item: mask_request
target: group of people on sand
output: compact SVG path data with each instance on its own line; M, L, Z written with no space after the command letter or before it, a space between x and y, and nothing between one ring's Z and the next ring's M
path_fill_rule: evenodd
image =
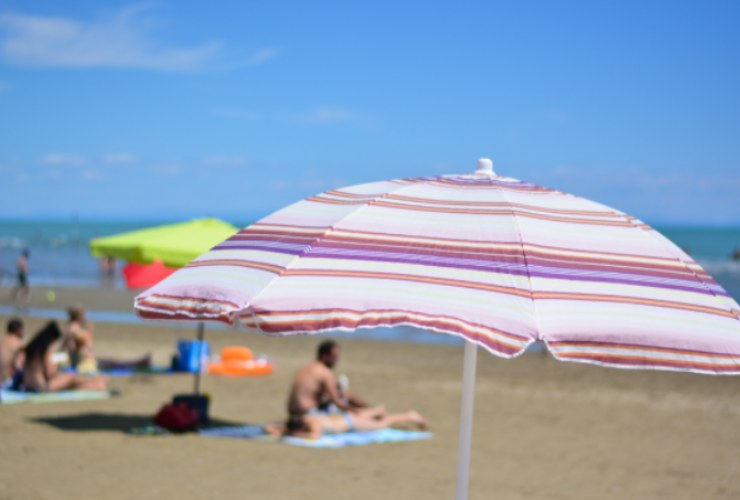
M401 413L389 413L383 405L370 405L356 394L350 391L346 384L340 384L334 372L334 368L340 359L340 347L335 341L327 340L320 344L317 351L316 360L299 369L294 378L289 394L287 407L288 415L287 421L264 426L265 432L278 436L286 435L314 439L324 434L333 434L356 431L367 431L383 429L391 427L408 427L422 430L427 428L427 422L418 412L411 410Z
M63 333L55 321L49 321L28 343L24 343L25 331L23 321L17 317L8 321L6 332L0 342L0 386L4 388L29 392L52 392L73 389L105 389L107 385L107 378L102 376L84 376L77 373L62 371L54 358L55 349L64 345L68 333Z
M76 389L102 390L107 387L108 377L97 374L99 368L111 369L124 367L145 368L150 366L150 356L128 361L96 359L93 347L93 324L87 320L84 309L77 307L68 308L68 320L63 331L55 321L50 321L26 344L25 339L25 328L22 320L18 318L9 319L5 335L0 340L0 387L4 388L29 392L51 392ZM71 369L67 371L60 369L57 353L61 354Z
M84 309L74 307L68 309L68 319L63 331L55 321L50 321L26 344L23 320L16 318L9 319L5 335L0 340L0 388L38 392L50 392L76 389L105 390L109 379L96 373L98 368L145 368L150 366L149 355L133 360L121 361L96 358L93 347L93 324L87 320ZM292 436L315 439L324 434L334 434L355 431L367 431L395 427L427 429L427 422L418 412L411 410L400 413L389 413L383 405L371 405L348 388L348 383L341 383L333 371L340 358L341 348L335 341L327 340L319 345L315 360L298 370L290 388L287 407L289 417L283 422L265 425L264 431L275 436ZM61 370L54 353L63 353L73 371Z

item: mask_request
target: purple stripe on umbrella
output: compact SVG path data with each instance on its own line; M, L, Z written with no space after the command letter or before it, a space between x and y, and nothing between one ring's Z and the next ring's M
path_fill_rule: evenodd
M461 258L446 258L437 256L388 252L377 252L350 250L342 248L314 247L270 241L260 242L253 242L249 245L226 241L213 250L251 250L266 251L290 255L302 255L307 258L327 258L338 257L346 259L423 265L471 270L486 271L517 276L531 276L552 279L559 279L632 285L642 285L660 288L693 292L710 295L729 296L726 291L717 285L705 282L662 278L641 274L602 273L583 270L571 267L529 266L498 261Z
M329 237L317 241L313 246L314 250L320 247L341 248L350 251L381 252L436 256L443 258L459 258L489 261L495 257L499 262L524 261L523 254L499 250L494 252L470 249L458 250L397 244L393 243L389 244L377 242L370 244L347 243L346 241ZM533 256L527 253L526 261L530 266L537 265L548 268L565 268L600 271L605 268L614 269L621 269L625 275L642 275L670 279L693 281L697 279L696 273L685 267L681 269L657 269L633 263L607 261L595 263L588 259L568 259L564 257L553 257L549 258ZM704 281L714 283L712 279L708 277Z
M356 252L342 251L325 247L317 248L313 247L311 252L304 254L305 258L342 258L352 260L360 260L406 264L416 264L452 268L494 272L504 274L522 276L533 276L554 279L568 279L576 281L583 281L652 286L660 288L695 292L710 295L728 295L723 289L713 289L708 284L679 280L650 280L643 276L621 275L617 273L601 274L580 274L570 270L532 266L528 268L521 264L515 265L510 263L467 259L445 259L414 255L389 253L385 252Z
M634 280L638 276L645 276L645 281L660 281L678 283L698 283L703 281L720 292L721 288L712 279L701 280L688 268L669 271L658 271L650 272L647 268L632 266L628 264L612 265L610 269L621 269L622 272L603 272L605 265L595 265L588 262L579 265L578 262L528 257L526 261L529 268L573 270L574 274L582 274L590 272L607 276L624 276ZM524 259L519 256L512 256L510 261L500 259L507 255L499 253L494 254L482 252L459 252L418 249L403 248L404 252L395 252L400 246L396 245L384 246L354 245L350 246L342 245L327 245L322 242L318 242L312 248L311 253L315 255L321 253L322 249L330 249L336 255L343 251L354 252L358 255L366 254L371 257L378 254L411 258L411 254L422 259L437 259L442 262L446 259L454 259L462 264L476 262L511 264L513 260L524 263ZM495 261L490 257L498 257Z
M243 243L244 242L227 240L216 247L212 250L256 250L273 251L278 253L299 254L310 248L310 244L300 244L283 242L266 240L261 241L257 240L250 241L248 245Z

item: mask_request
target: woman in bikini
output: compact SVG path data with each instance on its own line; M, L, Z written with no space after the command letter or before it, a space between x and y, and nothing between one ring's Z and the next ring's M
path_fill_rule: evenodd
M151 368L151 354L146 354L136 359L128 359L96 358L93 346L93 324L88 321L84 308L78 307L71 307L67 309L69 319L62 342L62 347L68 354L71 366L80 373L93 374L100 370L130 369L137 370L145 370Z
M86 377L71 373L59 373L57 365L51 360L52 345L61 338L61 332L56 322L52 321L31 340L25 349L25 360L23 370L23 386L26 391L33 392L51 392L72 389L105 390L108 381L107 377L97 376Z

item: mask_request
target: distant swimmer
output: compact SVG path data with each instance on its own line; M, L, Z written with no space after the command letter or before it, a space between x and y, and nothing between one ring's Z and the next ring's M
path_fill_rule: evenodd
M12 298L13 302L17 301L19 294L22 299L22 306L26 308L28 307L30 299L30 287L28 279L29 269L29 262L30 252L28 249L24 249L16 264L17 270L17 283L12 292Z
M740 261L740 247L736 247L731 254L731 260L736 261Z

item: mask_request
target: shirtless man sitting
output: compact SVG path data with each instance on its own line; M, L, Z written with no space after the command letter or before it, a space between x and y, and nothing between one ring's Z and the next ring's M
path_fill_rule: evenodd
M15 376L17 376L22 368L24 360L23 352L24 344L24 326L22 321L16 317L8 321L6 333L0 340L0 387L9 386Z
M340 347L335 341L328 340L319 345L316 360L298 370L293 382L288 399L288 419L286 423L266 426L264 431L278 435L287 434L302 437L318 438L322 433L341 433L351 431L364 431L380 429L398 425L410 425L420 428L426 428L426 421L418 413L413 411L397 414L388 414L383 406L370 406L358 396L348 391L340 392L338 382L333 370L340 357ZM339 412L327 413L321 409L332 404Z

